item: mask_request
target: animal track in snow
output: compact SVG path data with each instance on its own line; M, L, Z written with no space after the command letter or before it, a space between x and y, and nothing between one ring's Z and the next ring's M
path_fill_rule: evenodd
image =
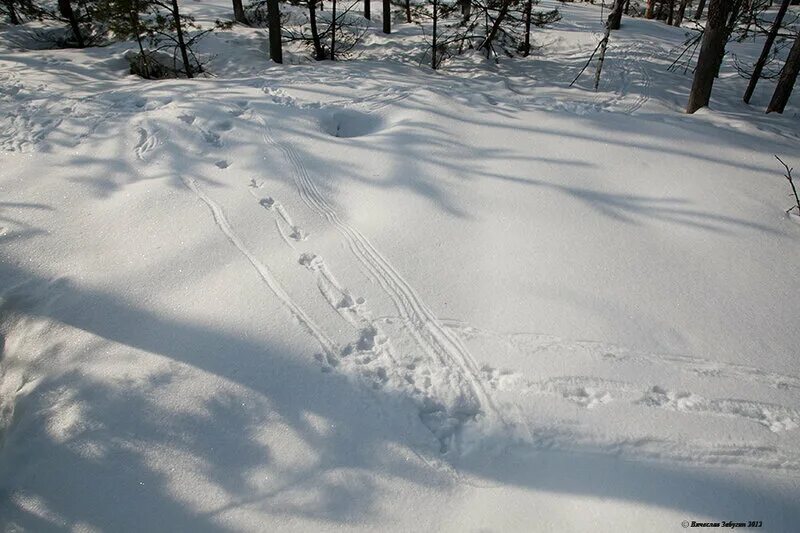
M230 165L230 164L227 160L221 159L223 160L219 160L214 163L219 169L227 169Z
M747 400L731 399L707 399L701 396L687 392L675 392L666 390L655 385L639 400L639 404L685 412L692 412L724 416L739 417L754 421L766 427L771 431L776 433L800 428L800 412L794 409L778 405Z
M142 127L137 127L138 141L134 148L134 152L139 160L146 161L149 153L157 147L158 143L158 139L155 133L152 133Z

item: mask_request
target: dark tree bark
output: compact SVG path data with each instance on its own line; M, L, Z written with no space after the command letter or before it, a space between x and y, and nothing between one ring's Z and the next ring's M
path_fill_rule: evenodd
M363 9L363 14L366 19L371 20L371 7L370 0L364 0Z
M684 19L685 15L686 7L687 9L688 0L680 0L679 8L674 21L674 26L680 27Z
M383 33L387 34L391 34L391 7L390 0L382 0Z
M782 114L790 97L800 69L800 36L796 37L783 68L774 93L769 105L767 109L767 113L776 112Z
M406 22L408 23L412 23L411 8L410 0L405 0L405 6Z
M626 0L625 3L624 9L624 13L625 15L629 15L630 1L631 0Z
M489 52L491 45L499 30L500 25L507 16L511 0L504 0L496 19L494 21L486 37L478 49L484 49Z
M619 0L614 2L611 12L607 21L607 23L609 26L610 30L616 30L620 29L622 16L622 4L623 0Z
M783 0L766 40L760 56L754 67L754 70L743 98L745 103L749 103L760 77L774 41L780 28L780 26L790 4L790 0Z
M242 0L232 0L234 15L234 21L244 24L249 24L246 18Z
M669 0L669 6L667 19L666 23L669 25L673 25L674 20L675 6L675 0Z
M462 19L465 23L469 18L471 14L472 0L461 0L461 9Z
M526 57L530 54L530 32L531 26L532 4L532 0L527 0L524 15L525 33L524 46L522 52L522 56Z
M309 12L309 21L312 37L312 41L315 53L315 59L319 61L324 60L325 56L319 35L316 16L316 8L317 0L307 0L307 4Z
M3 3L6 7L7 11L8 11L9 21L12 25L19 25L21 22L19 16L17 15L14 3L15 0L4 0Z
M184 66L184 70L188 78L193 78L192 68L190 63L187 49L184 38L179 9L178 2L177 0L172 0L172 8L173 20L175 27L178 44Z
M696 10L694 16L694 20L696 21L700 19L704 11L704 10L706 4L706 0L699 0L699 2Z
M438 4L437 0L433 0L433 9L432 32L432 36L431 65L433 70L437 70L437 33L438 11Z
M697 65L695 72L686 112L691 114L708 105L714 81L721 59L724 54L727 37L726 23L730 6L728 0L711 0L708 9L708 20L704 31Z
M331 60L335 60L336 38L337 22L336 18L337 4L337 0L332 0L332 10L331 33L331 51L330 55Z
M270 53L270 59L276 63L282 63L282 46L281 31L280 10L278 0L268 0L267 5L267 11Z
M77 16L72 8L70 0L58 0L58 8L62 17L66 19L69 23L77 43L78 47L82 48L85 47L85 42L82 34Z

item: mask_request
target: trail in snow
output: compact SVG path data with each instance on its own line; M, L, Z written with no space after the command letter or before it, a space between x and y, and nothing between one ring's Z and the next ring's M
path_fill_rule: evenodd
M418 345L438 370L449 376L449 385L458 390L458 397L445 406L445 413L439 405L427 406L421 411L420 416L424 423L439 437L443 451L447 451L453 438L458 439L465 424L478 421L489 426L507 425L505 418L499 411L484 385L478 366L459 337L444 327L411 287L388 261L358 230L344 222L319 191L298 154L288 143L280 143L274 140L265 121L255 114L254 119L261 125L265 142L281 151L293 169L293 177L302 200L308 207L328 221L345 239L349 248L355 257L374 278L389 297Z
M338 361L336 345L293 300L274 277L268 267L256 258L233 231L221 207L203 192L203 191L193 178L181 177L183 183L203 201L211 211L216 224L228 239L245 257L251 264L268 287L289 311L299 324L315 338L325 353L328 365L335 366Z

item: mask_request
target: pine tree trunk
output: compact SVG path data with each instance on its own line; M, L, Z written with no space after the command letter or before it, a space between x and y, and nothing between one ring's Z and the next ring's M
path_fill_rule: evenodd
M188 78L193 78L193 75L189 59L188 53L183 34L182 24L177 0L172 0L172 8L173 20L175 25L176 35L181 56L184 66L184 70Z
M675 0L669 0L669 8L668 12L667 21L666 20L667 25L673 25L675 8Z
M9 18L9 22L13 25L19 25L21 22L16 12L14 5L14 0L5 0L3 3L5 4L7 9Z
M270 56L271 60L278 64L282 63L282 43L281 32L280 9L278 0L268 0L267 4L268 30L269 34Z
M363 9L363 14L365 19L371 20L371 7L370 0L364 0Z
M645 15L646 19L653 19L654 17L655 0L647 0L647 3Z
M438 11L438 5L437 0L433 0L433 9L432 32L432 37L431 66L433 70L437 70L437 33Z
M383 33L387 34L391 34L391 7L390 0L383 0L382 3L383 30Z
M607 22L610 27L610 30L616 30L620 29L621 24L622 12L622 0L617 0L613 5L612 10L610 14Z
M524 14L525 34L524 47L522 52L524 57L528 56L530 52L530 32L531 26L532 4L532 0L527 0Z
M706 4L706 0L699 0L699 2L696 10L694 16L694 20L696 21L700 19L704 11L704 10Z
M331 60L335 60L336 38L337 21L336 18L337 4L337 0L332 0L332 20L331 25L332 29L331 34Z
M729 0L711 0L708 9L708 19L703 35L702 42L686 112L691 114L708 105L714 81L721 59L724 54L727 37L726 21L728 17Z
M484 49L488 52L490 50L491 44L498 32L501 24L506 17L510 6L511 0L504 0L497 17L483 42L478 49Z
M410 0L405 0L405 7L406 19L407 23L412 23L411 8Z
M62 17L68 20L77 43L78 47L83 48L86 46L80 28L79 22L71 5L70 0L58 0L58 5L59 11Z
M783 0L766 40L760 56L754 67L754 70L743 98L745 103L749 103L761 75L764 66L769 56L770 51L781 25L783 19L788 9L791 0Z
M782 114L791 94L800 69L800 36L796 37L783 68L771 101L767 109L767 113L776 112Z
M234 15L234 21L244 24L249 24L246 18L242 0L232 0Z
M686 7L687 9L688 0L680 0L679 8L674 22L674 27L680 27L684 19L685 15Z
M314 47L316 60L320 61L325 59L325 55L321 43L318 30L316 15L316 6L317 0L307 0L307 4L309 12L309 21L312 37L312 42Z

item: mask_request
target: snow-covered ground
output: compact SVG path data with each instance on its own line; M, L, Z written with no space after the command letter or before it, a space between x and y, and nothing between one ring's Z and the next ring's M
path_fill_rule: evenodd
M800 522L800 304L797 283L800 223L783 212L792 204L774 154L800 168L798 97L782 116L762 114L774 82L762 81L750 107L739 101L746 82L724 68L708 110L682 115L692 76L667 70L687 30L629 18L613 36L599 92L567 86L594 47L602 26L598 7L565 4L563 21L535 36L544 47L536 57L486 64L474 56L456 60L438 74L418 65L421 30L409 24L388 38L372 29L357 61L312 63L288 52L289 65L269 64L263 30L235 27L204 40L214 78L147 82L125 74L124 44L85 50L20 51L0 35L0 523L6 531L448 530L453 531L680 531L682 521L762 521L764 531L796 531ZM229 17L227 0L189 4L205 19ZM750 41L733 47L739 59L757 55L760 44Z

